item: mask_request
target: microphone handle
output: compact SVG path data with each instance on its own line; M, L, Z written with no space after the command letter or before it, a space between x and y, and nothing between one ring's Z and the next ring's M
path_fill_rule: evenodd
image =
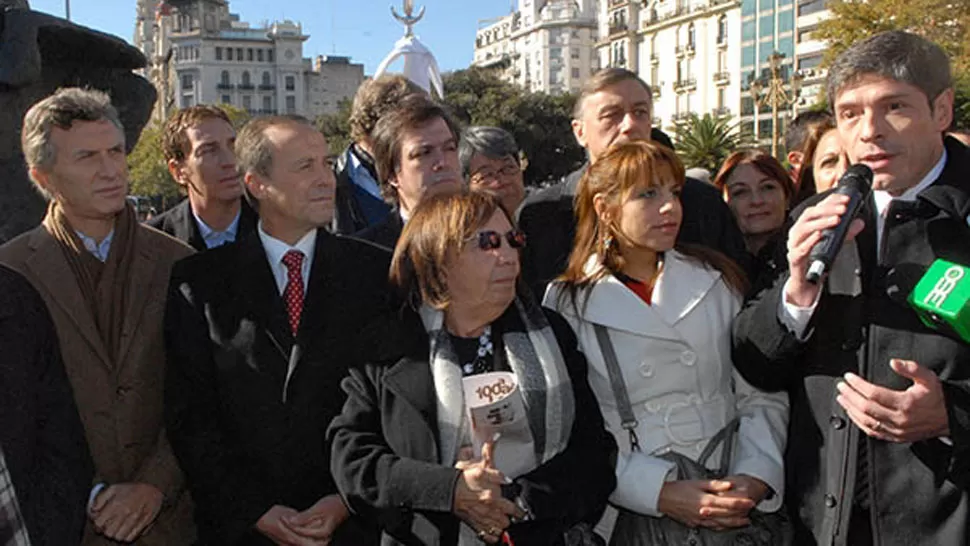
M840 221L835 227L824 230L820 240L813 248L809 256L810 266L806 274L806 280L813 284L817 284L828 270L838 254L845 239L853 219L858 215L864 200L864 194L852 186L840 186L835 193L849 196L850 200L847 205L847 209Z

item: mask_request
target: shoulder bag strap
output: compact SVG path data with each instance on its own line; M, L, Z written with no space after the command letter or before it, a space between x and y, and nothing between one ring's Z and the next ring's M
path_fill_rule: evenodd
M631 450L641 452L636 430L638 422L634 415L627 390L613 345L606 327L599 324L593 324L594 329L600 349L603 355L612 389L621 419L621 425L628 432Z

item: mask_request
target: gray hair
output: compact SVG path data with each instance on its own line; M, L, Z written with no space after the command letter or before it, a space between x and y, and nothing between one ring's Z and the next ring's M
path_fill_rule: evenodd
M458 152L463 177L467 180L470 175L470 165L472 157L477 153L492 159L502 159L508 156L512 158L519 164L519 148L512 134L502 128L487 126L473 126L466 129L461 136Z
M21 136L21 147L29 169L49 170L56 161L56 150L51 138L54 127L68 131L76 121L86 121L91 122L105 120L109 121L118 128L124 140L124 128L108 94L97 90L72 87L58 89L55 93L33 105L25 114ZM48 192L39 186L34 179L35 185L42 195L49 198Z
M837 57L829 70L826 90L830 109L834 110L835 101L839 93L865 76L873 74L917 87L927 96L931 109L935 99L944 91L954 86L948 57L939 46L917 35L902 31L887 31L875 35L851 46Z
M266 130L271 127L285 125L305 125L313 128L312 123L304 117L296 115L277 115L273 116L262 116L251 119L242 127L237 135L234 147L237 165L240 172L257 174L264 177L268 177L273 165L273 147L266 135Z

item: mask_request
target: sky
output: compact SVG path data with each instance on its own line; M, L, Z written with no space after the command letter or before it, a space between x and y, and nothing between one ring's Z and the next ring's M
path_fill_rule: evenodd
M319 54L349 56L355 62L365 64L365 74L371 75L404 32L404 27L392 17L389 6L394 5L398 13L402 12L402 0L229 0L230 11L239 14L242 21L258 26L263 22L288 19L302 23L304 33L311 36L304 46L304 57L313 57ZM475 34L479 21L509 14L512 0L414 0L415 11L426 5L426 15L415 27L415 34L435 54L442 72L465 68L472 62ZM72 21L132 41L137 0L69 0ZM65 13L65 0L28 0L32 9L63 17Z

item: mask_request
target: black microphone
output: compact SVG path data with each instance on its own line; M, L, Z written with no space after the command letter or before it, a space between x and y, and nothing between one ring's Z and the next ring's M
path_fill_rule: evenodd
M850 225L858 214L871 189L874 174L869 167L863 164L857 164L851 166L840 178L834 193L849 196L849 201L846 212L842 216L837 226L823 231L820 240L813 248L810 254L810 266L806 274L806 280L816 285L822 277L831 266L843 244Z

